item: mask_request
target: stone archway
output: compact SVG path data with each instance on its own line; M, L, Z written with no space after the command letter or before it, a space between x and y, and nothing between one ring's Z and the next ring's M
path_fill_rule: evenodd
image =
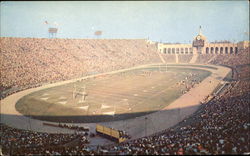
M171 52L171 48L168 48L168 54L172 53Z
M223 54L223 47L220 47L220 54Z
M238 52L238 48L236 46L235 48L235 54L239 53Z
M228 47L225 47L225 54L228 54Z
M175 48L172 48L172 54L175 54Z
M233 54L233 47L230 47L230 54Z
M210 54L213 54L214 52L214 48L212 46L210 49Z
M188 54L188 48L185 48L185 54Z
M176 54L179 54L179 48L176 48Z
M184 54L184 48L181 48L181 54Z
M209 54L209 49L210 48L206 47L206 54Z
M215 49L215 54L218 54L219 50L219 48L217 46Z
M193 49L191 48L189 48L189 53L192 54L193 54Z

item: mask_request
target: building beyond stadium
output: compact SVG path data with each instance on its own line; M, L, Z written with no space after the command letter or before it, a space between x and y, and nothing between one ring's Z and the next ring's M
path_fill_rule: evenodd
M157 47L160 52L166 54L236 54L240 51L248 47L249 47L249 41L243 41L236 43L232 43L228 41L214 42L208 43L206 38L201 32L201 26L200 29L199 33L194 39L192 44L183 44L175 43L177 44L167 43L158 43Z

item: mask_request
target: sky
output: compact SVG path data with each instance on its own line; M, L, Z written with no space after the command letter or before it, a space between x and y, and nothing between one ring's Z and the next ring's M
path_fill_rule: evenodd
M115 38L130 39L134 39L141 38L159 42L178 43L190 43L197 34L201 25L202 32L209 41L214 41L227 40L236 42L244 40L249 40L249 1L157 1L56 1L15 1L2 1L0 7L1 26L0 33L0 37L21 37L44 38L48 38L48 27L58 27L57 38L92 38L111 39ZM101 36L95 36L94 33L99 30L103 32ZM44 24L46 20L49 24Z

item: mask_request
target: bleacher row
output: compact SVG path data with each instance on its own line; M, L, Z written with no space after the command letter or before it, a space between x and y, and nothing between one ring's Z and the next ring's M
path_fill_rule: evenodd
M180 154L242 154L250 152L249 139L250 122L249 115L250 111L249 106L250 81L249 76L250 71L249 58L249 48L235 55L216 55L218 56L199 55L195 63L205 63L226 65L234 69L236 73L235 79L220 95L215 97L212 101L203 104L202 108L193 116L174 127L154 135L134 140L117 145L107 146L101 146L97 149L93 149L86 146L88 142L87 136L81 136L81 134L71 134L73 135L40 133L24 130L20 130L1 124L1 140L0 144L4 154L32 154L53 155L110 154ZM63 80L75 78L97 72L103 72L145 64L154 63L160 63L160 59L157 53L155 46L147 43L146 40L80 40L58 39L43 39L1 38L1 64L0 68L1 72L1 93L13 87L23 88L32 87L44 83L50 83ZM162 54L167 63L174 63L176 59L175 55L169 57ZM189 62L192 56L180 56L178 62ZM14 92L8 92L5 96Z

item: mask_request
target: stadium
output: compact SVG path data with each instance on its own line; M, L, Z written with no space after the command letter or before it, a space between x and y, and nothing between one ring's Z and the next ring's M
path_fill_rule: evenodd
M246 154L250 153L249 138L250 121L249 117L250 71L249 41L231 42L227 41L215 42L208 42L207 38L201 32L201 27L190 44L175 44L158 42L147 39L74 39L56 38L57 28L48 28L49 38L1 37L0 45L1 49L1 77L0 81L1 99L1 148L0 154L7 155L27 155L31 154L46 155L159 155L222 154ZM100 35L102 31L96 31L95 35Z

